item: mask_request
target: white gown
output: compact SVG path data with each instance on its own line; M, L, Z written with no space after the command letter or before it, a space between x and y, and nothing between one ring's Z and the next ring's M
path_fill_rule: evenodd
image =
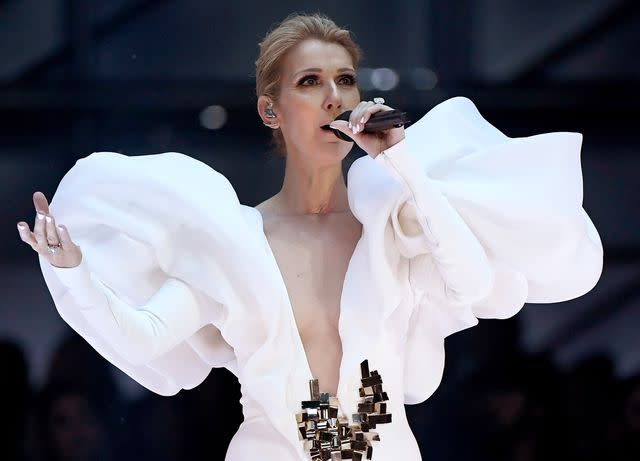
M440 384L444 363L444 337L477 324L479 318L507 318L517 313L525 303L555 303L578 297L593 289L602 271L603 249L598 232L582 207L581 133L558 132L511 139L487 122L468 98L456 97L439 104L406 130L406 138L374 159L366 155L354 162L347 176L349 206L364 228L344 278L339 325L343 353L337 394L341 416L352 417L360 401L360 363L365 359L381 376L393 422L376 427L381 440L372 442L374 461L421 460L420 452L405 415L404 405L424 402ZM44 278L62 318L108 360L151 391L166 396L200 385L213 367L226 367L236 375L241 385L244 420L228 447L226 461L245 461L249 459L307 460L295 416L309 396L311 374L282 277L263 231L260 212L240 203L229 180L202 162L179 153L132 156L99 151L79 160L62 180L50 204L51 213L66 226L85 256L77 268L55 268L39 257Z

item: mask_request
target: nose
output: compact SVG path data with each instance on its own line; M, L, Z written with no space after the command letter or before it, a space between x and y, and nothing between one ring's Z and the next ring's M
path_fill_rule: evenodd
M324 105L326 111L335 112L342 108L342 97L341 90L335 82L332 82L329 87L328 94L325 99Z

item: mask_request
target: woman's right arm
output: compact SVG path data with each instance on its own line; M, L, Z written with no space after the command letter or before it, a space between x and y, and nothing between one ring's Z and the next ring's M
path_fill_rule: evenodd
M88 323L118 352L132 365L144 364L168 351L200 329L205 323L201 304L189 286L176 278L168 278L158 291L142 306L132 306L121 299L109 288L92 275L79 247L73 243L65 226L56 226L55 218L50 215L45 196L37 191L34 195L34 206L42 218L36 217L33 234L24 222L17 223L21 238L50 263L56 275L68 291ZM61 244L54 253L49 252L49 245Z

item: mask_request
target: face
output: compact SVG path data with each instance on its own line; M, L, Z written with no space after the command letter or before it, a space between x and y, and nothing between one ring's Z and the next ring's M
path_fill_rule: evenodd
M274 102L273 109L286 142L288 156L296 155L306 161L321 165L334 164L343 160L353 146L353 142L347 142L340 140L330 131L321 130L320 126L327 124L344 111L353 109L360 101L360 96L356 81L356 74L350 54L340 45L311 39L300 43L289 51L282 63L280 101Z

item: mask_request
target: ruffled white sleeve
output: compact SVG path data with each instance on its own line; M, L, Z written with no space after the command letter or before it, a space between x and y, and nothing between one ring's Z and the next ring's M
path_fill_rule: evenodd
M390 217L396 248L409 262L409 281L415 302L406 342L405 403L418 403L430 396L440 381L444 358L443 339L450 334L477 324L477 318L507 318L517 313L525 303L555 303L579 297L594 288L602 271L603 251L598 232L582 206L583 193L580 154L582 137L579 133L557 132L521 138L507 137L486 121L468 98L457 97L441 103L406 130L406 138L375 158L402 187Z
M147 301L142 304L127 302L90 272L85 257L76 268L51 268L67 291L65 295L72 299L87 326L92 328L99 337L108 339L115 352L133 366L146 364L169 351L207 324L203 304L189 286L178 279L170 277L166 279ZM121 269L131 277L135 277L128 267Z
M240 279L233 277L247 268L252 256L242 251L243 247L255 248L253 229L226 178L195 159L176 153L149 155L131 157L111 152L99 152L79 160L63 179L51 201L50 210L58 223L66 225L73 241L80 246L84 258L76 268L56 268L40 256L40 266L56 307L62 318L103 356L139 383L158 394L171 395L183 388L188 389L201 383L213 367L225 367L237 375L237 364L234 350L221 334L231 317L229 311L239 305Z

